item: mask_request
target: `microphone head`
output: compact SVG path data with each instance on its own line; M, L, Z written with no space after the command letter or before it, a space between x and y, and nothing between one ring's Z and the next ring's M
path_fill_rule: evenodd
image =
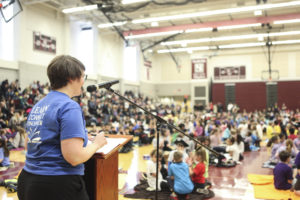
M97 90L97 87L95 85L91 85L87 87L87 91L89 92L93 92Z

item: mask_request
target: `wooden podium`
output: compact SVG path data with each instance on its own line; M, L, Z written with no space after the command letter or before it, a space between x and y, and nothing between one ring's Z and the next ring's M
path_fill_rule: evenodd
M85 163L85 173L84 178L87 190L90 200L118 200L118 155L119 149L131 140L132 140L132 136L126 135L105 135L111 138L125 138L126 140L121 144L116 147L107 154L95 153L94 156Z

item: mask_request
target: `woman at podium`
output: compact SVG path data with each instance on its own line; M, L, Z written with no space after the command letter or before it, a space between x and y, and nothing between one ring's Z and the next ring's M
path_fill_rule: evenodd
M86 77L84 74L85 68L80 61L73 57L65 55L61 55L54 58L47 67L47 74L50 81L52 91L35 105L32 109L27 119L26 130L28 134L26 138L27 150L25 166L20 175L18 181L18 194L19 200L69 200L88 200L88 196L85 188L85 184L82 177L84 174L84 167L83 163L89 159L96 151L107 143L103 134L97 135L92 143L87 145L88 138L82 111L78 103L70 99L75 96L79 96Z

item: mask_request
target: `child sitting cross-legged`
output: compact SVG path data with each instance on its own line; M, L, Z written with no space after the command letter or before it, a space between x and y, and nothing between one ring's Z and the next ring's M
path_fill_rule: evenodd
M146 189L149 191L154 191L156 188L156 167L157 157L156 159L157 154L157 150L155 148L150 154L151 158L152 159L147 162L147 180L149 187ZM169 191L169 189L167 181L163 179L161 172L161 163L160 161L162 157L162 153L163 152L159 151L159 161L158 172L159 170L158 177L158 189L159 191L163 190L165 191Z
M280 162L276 165L273 171L274 177L274 185L276 189L284 190L288 190L292 188L293 174L292 168L287 164L291 161L290 160L291 154L288 152L284 150L279 153Z
M176 200L179 199L189 199L188 194L192 192L194 188L194 186L190 178L189 173L189 167L186 163L182 161L183 154L179 151L175 151L173 157L173 162L169 167L168 171L169 179L169 184L172 191L171 198Z
M196 151L194 157L194 161L195 165L190 165L190 169L189 167L191 177L194 184L194 191L196 191L199 193L201 193L208 194L208 190L204 189L205 187L205 179L204 175L206 170L205 160L206 162L206 153L204 149L199 149L201 150Z

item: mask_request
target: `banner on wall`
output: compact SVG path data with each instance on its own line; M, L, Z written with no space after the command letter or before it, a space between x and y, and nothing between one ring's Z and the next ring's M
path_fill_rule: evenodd
M207 76L207 60L206 58L202 58L200 59L195 59L191 60L192 64L192 79L205 79Z
M150 69L152 66L152 62L148 60L144 60L144 66L148 69L146 71L147 75L146 73L147 77L147 80L150 80Z
M33 35L33 44L34 50L38 50L51 53L56 53L56 39L52 37L43 35L44 34L40 34L40 32L35 32L34 30Z
M246 77L246 71L245 66L239 66L233 67L234 66L230 67L215 67L214 70L214 79L217 80L228 80L245 79Z
M151 68L152 66L152 62L148 60L144 60L144 66L147 67Z

